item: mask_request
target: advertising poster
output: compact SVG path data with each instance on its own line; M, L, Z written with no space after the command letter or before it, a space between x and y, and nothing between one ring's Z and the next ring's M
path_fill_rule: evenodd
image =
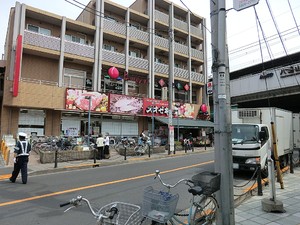
M187 118L194 119L196 114L195 111L195 106L194 104L184 103L173 103L173 111L174 117L185 118Z
M109 97L109 102L110 112L112 113L116 113L120 114L121 113L134 115L137 114L142 114L143 104L143 99L139 97L130 96L114 94L110 94Z
M89 106L91 111L102 112L108 112L108 95L99 93L100 92L90 92L83 90L71 89L67 89L66 94L66 109L71 110L80 110L89 111ZM90 107L89 105L89 101L91 101L91 105Z

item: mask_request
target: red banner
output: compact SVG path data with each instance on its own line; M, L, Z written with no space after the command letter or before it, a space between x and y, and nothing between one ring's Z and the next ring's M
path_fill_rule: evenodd
M159 100L155 99L148 98L144 98L143 101L143 115L150 116L152 116L152 109L153 107L154 115L155 116L160 116L167 117L168 115L168 101Z
M22 43L22 35L18 35L16 45L15 62L14 70L13 85L13 97L17 97L18 95L19 83L20 77L21 61Z

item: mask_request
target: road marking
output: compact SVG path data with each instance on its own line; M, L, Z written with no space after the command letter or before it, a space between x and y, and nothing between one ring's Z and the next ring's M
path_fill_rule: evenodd
M68 193L94 188L109 185L119 183L130 181L144 178L153 176L155 174L153 173L149 174L147 174L139 176L118 180L102 183L86 186L71 189L62 191L55 192L47 194L31 197L17 200L0 203L0 207L10 205L16 204L24 202L31 201L44 198L49 197L55 196ZM181 170L187 169L198 166L212 163L215 161L211 160L213 161L202 162L204 163L195 164L170 170L162 171L161 174L164 174L173 172Z

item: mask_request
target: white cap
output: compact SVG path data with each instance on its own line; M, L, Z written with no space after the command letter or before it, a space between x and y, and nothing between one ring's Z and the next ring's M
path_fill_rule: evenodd
M27 134L23 132L20 132L17 134L21 137L27 138Z

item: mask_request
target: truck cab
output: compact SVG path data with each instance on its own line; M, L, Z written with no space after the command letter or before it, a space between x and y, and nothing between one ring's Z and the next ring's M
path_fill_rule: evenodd
M233 166L233 170L240 170L255 171L259 164L260 165L264 173L267 169L267 151L271 149L271 139L268 125L263 124L245 123L232 123L232 144Z

